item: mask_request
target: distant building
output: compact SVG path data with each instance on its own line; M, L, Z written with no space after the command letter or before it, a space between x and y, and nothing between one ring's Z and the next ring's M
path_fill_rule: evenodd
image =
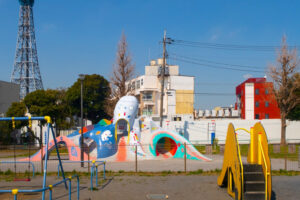
M273 90L273 82L266 82L266 78L250 78L245 81L236 87L236 96L237 98L236 107L240 112L242 119L275 119L280 118L280 111L277 104Z
M188 114L192 115L194 108L194 76L184 76L179 74L179 65L172 65L166 64L165 77L165 85L164 92L166 95L164 96L163 115L168 116L172 116L184 114ZM152 60L149 66L145 66L145 75L140 76L134 79L127 83L129 87L131 87L140 103L139 114L142 115L160 115L160 103L161 83L159 77L163 60L162 58L157 60Z
M0 116L4 116L7 110L13 102L19 102L20 100L20 85L13 83L2 81L0 81Z

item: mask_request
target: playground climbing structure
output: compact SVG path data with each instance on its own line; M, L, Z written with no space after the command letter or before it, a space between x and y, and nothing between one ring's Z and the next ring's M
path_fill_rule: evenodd
M247 162L242 159L236 134L236 130L235 130L233 125L229 123L226 140L225 148L223 165L221 173L218 179L218 185L220 186L227 187L227 191L229 195L236 199L240 200L245 199L254 199L258 200L260 199L271 200L272 190L271 164L268 152L268 142L266 133L261 123L256 123L249 132L250 134L250 142L248 151Z
M80 130L74 132L67 136L60 136L55 139L60 144L65 144L68 150L69 160L76 161L80 161L80 141L82 136L84 139L84 160L96 160L103 159L111 161L129 161L135 159L135 154L137 154L139 160L144 159L152 159L162 155L163 158L167 158L171 157L176 158L184 158L186 151L187 155L187 159L210 161L210 159L204 156L185 138L178 133L170 130L164 129L156 125L153 121L145 120L143 121L137 117L138 109L138 100L133 96L124 96L117 102L114 112L114 116L112 120L102 120L97 124L84 127L82 134ZM39 151L31 157L31 161L39 161L40 159L45 157L45 152L49 152L55 147L53 141L49 141L49 146L44 147L43 151ZM29 158L26 158L21 161L25 161Z

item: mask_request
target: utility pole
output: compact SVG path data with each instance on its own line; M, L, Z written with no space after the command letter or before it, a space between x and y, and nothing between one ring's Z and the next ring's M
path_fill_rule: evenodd
M83 129L83 83L85 76L84 74L79 74L79 78L81 83L81 93L80 91L81 97L81 102L80 100L81 104L81 132L80 145L81 149L80 147L81 161L81 167L84 167L84 149L83 144L84 146L84 141L83 134L84 136Z
M166 60L167 55L166 50L166 44L171 44L173 40L169 38L166 38L166 31L164 31L163 45L163 60L161 72L160 77L161 75L161 91L160 108L160 127L162 127L163 117L163 107L164 91L165 74Z

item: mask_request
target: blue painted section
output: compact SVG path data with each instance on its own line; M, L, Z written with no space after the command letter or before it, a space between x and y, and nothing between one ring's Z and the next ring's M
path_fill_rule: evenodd
M89 138L96 142L97 146L97 159L104 158L114 155L117 151L118 149L118 145L116 143L114 135L115 133L115 124L111 124L106 126L95 125L93 129L89 131L84 133L83 136L85 138ZM71 138L80 135L79 131L76 131L66 137ZM71 153L75 155L78 153L76 151L74 147L74 150L71 149ZM78 137L78 144L82 144L80 142L80 137Z
M83 134L84 138L89 138L96 142L97 146L97 159L104 158L114 155L117 152L118 146L116 143L114 135L115 133L115 125L113 124L105 126L97 126L92 130Z
M211 134L211 144L212 146L215 139L215 133L213 131Z

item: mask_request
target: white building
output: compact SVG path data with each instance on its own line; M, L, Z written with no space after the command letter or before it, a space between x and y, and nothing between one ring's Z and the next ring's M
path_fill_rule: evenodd
M184 114L188 114L192 115L194 108L194 76L184 76L179 74L179 65L170 65L166 64L165 77L165 84L164 92L166 95L164 96L163 115L168 116L174 116ZM156 60L152 60L149 66L145 66L145 75L140 76L130 81L129 85L132 89L134 94L139 100L140 104L139 114L144 115L149 115L158 116L160 112L160 104L161 82L159 76L161 69L163 59Z

